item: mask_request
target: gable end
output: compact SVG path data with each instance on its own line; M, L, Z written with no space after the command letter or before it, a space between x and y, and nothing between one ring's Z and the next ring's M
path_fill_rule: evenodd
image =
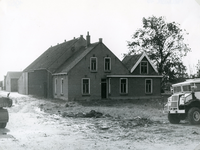
M148 60L148 62L152 67L157 74L158 72L156 68L152 63L148 56L147 57L146 53L143 53L142 55L131 69L131 73L135 70L138 65L140 65L140 64L144 57Z

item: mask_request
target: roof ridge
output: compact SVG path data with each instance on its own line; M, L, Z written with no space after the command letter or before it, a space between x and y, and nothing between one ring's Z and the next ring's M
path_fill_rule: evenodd
M144 53L139 53L141 54L137 54L127 55L130 56L142 55Z
M6 73L19 73L23 71L21 71L9 71Z
M66 69L64 70L69 71L77 64L81 61L84 56L85 56L95 48L99 43L100 42L95 42L97 43L93 43L89 45L89 46L84 48L84 46L80 47L85 49L83 51L80 55L79 55L71 62L69 64L66 68ZM63 71L58 71L58 70L56 71L61 72Z
M48 48L53 48L57 46L59 46L63 44L67 44L65 43L70 42L74 40L78 40L80 38L75 38L67 41L61 42L63 43L58 43L58 44L50 47Z
M87 48L86 47L82 54L83 54L85 55L80 55L76 57L76 58L72 63L74 62L74 66L73 64L69 69L69 70L74 67L77 63L79 63L81 59L85 56L96 47L99 43L100 42L98 42L90 44ZM95 47L90 47L93 45ZM76 59L76 63L75 61ZM90 48L91 48L91 49L90 50ZM88 50L88 51L87 52L87 50Z
M77 38L76 40L74 39L66 42L63 42L66 43L74 40L74 42L68 47L72 47L78 40ZM57 60L57 59L55 60L50 64L48 68L46 68L47 70L51 72L49 69L50 67L51 69L51 67ZM68 50L68 49L62 53L63 54L59 56L58 59L61 58ZM62 43L62 44L63 44L64 43Z
M52 48L52 46L50 47L39 56L30 64L22 71L27 72L44 68L50 72L52 72L51 68L56 61L60 59L60 57L64 55L65 53L69 52L69 50L79 39L80 38L75 38L71 40L70 40L54 46ZM52 56L54 55L54 57L52 60Z

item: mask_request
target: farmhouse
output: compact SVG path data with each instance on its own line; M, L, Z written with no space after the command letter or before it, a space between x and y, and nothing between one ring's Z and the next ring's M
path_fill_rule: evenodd
M156 97L160 97L160 84L162 76L158 75L157 71L145 53L138 55L129 56L125 57L123 61L120 61L106 46L101 38L95 43L90 43L90 36L88 32L85 40L82 35L78 38L73 39L49 48L23 71L23 73L19 80L19 92L23 94L28 94L51 98L57 98L66 100L97 99L119 99L128 98L132 99L137 98Z
M160 97L161 82L162 76L157 74L158 73L155 67L150 60L146 53L142 53L142 54L127 56L122 60L122 62L126 67L129 71L129 74L123 75L125 74L120 74L116 75L112 74L113 75L107 75L107 77L110 83L109 82L110 88L109 93L111 98L117 98L136 99L155 98Z

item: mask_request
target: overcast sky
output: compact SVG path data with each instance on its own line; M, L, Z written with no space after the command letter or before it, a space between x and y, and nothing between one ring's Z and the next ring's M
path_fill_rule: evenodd
M185 65L188 67L188 73L194 73L194 67L200 59L200 0L97 0L18 0L0 0L0 80L3 80L3 76L9 71L23 71L26 67L51 46L64 42L64 40L70 40L75 37L82 35L85 37L88 30L91 36L91 42L97 42L99 38L103 38L104 44L120 59L122 59L122 54L128 52L127 41L131 41L131 36L138 28L142 27L142 17L149 17L153 15L157 17L164 16L169 23L174 21L181 24L181 28L186 30L189 34L186 38L186 41L192 50L184 60Z

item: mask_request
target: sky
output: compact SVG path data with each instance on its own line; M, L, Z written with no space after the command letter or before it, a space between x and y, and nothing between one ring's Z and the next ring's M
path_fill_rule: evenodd
M183 59L183 61L187 68L189 74L194 74L197 62L200 58L200 0L103 0L99 1L95 0L0 0L0 82L9 71L22 71L39 56L50 47L72 39L81 35L86 36L87 32L89 32L91 37L91 42L97 42L99 38L103 38L103 42L120 60L123 58L123 54L128 52L127 41L130 41L133 34L136 30L142 27L142 18L145 17L145 18L153 16L159 17L164 16L167 22L174 22L179 23L181 28L186 30L190 35L185 36L185 42L188 43L192 51Z

